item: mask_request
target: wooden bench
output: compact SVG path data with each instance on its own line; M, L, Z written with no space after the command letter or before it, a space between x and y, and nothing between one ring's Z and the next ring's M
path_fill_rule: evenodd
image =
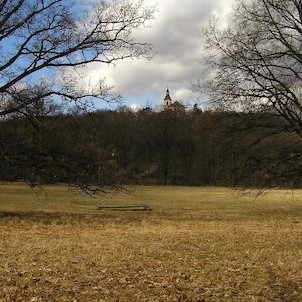
M98 207L98 210L106 210L123 211L151 211L151 207L147 205L103 205Z

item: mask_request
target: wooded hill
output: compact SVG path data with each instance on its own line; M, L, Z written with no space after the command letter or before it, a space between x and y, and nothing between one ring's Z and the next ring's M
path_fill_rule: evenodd
M52 111L38 110L15 115L1 121L0 136L1 180L17 181L24 180L34 184L53 183L79 183L86 184L101 183L105 186L120 184L163 184L186 185L242 186L261 187L284 186L301 186L302 164L301 157L302 145L298 135L277 115L272 113L246 113L215 111L202 111L197 108L183 113L170 111L156 112L149 108L134 112L126 107L115 111L98 111L91 113L79 114L45 113Z

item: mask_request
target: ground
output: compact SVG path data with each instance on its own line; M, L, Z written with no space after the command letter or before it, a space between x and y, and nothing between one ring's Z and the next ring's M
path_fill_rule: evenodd
M176 301L182 302L219 301L302 301L302 191L274 190L259 198L242 196L242 192L224 188L170 187L137 187L132 195L119 194L110 198L101 197L93 198L81 196L64 186L50 186L43 190L33 191L24 184L1 184L0 189L0 301ZM98 205L149 204L153 211L136 212L97 210Z

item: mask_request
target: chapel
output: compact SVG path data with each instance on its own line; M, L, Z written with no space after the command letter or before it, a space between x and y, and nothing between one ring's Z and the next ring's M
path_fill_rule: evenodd
M179 102L177 101L175 101L173 102L170 96L169 89L167 89L165 98L164 99L164 110L180 111L183 112L185 111L185 106Z

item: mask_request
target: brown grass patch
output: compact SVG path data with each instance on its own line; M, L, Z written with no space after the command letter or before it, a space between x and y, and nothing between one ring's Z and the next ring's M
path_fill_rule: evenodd
M180 301L302 301L302 230L300 192L296 192L297 199L284 198L284 191L275 191L259 200L255 201L240 198L228 189L155 187L144 188L136 196L117 196L112 200L100 198L95 200L69 196L62 197L63 188L50 188L48 199L28 195L22 189L16 200L25 195L22 210L17 210L17 203L12 200L6 204L3 200L6 190L2 191L0 222L0 285L0 301ZM95 209L98 204L114 203L139 204L142 200L153 208L152 212L142 213L115 212L104 213Z

